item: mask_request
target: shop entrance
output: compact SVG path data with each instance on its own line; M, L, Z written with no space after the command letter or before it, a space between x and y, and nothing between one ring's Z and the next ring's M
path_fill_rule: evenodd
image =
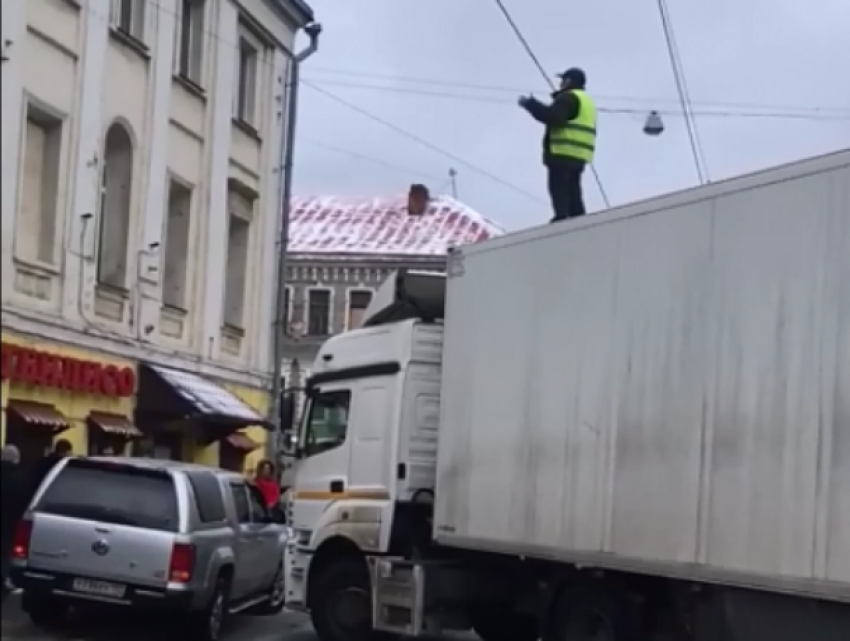
M16 445L20 452L22 466L32 466L52 450L53 442L56 435L68 429L69 425L65 417L51 405L33 402L10 399L6 411L6 444Z
M128 454L129 444L143 436L142 432L126 417L122 415L93 411L87 418L89 456L122 456Z

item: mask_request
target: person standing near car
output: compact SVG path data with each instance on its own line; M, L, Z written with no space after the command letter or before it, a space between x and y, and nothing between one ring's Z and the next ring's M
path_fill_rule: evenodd
M52 452L36 462L33 468L31 478L31 491L34 495L38 488L54 467L60 460L73 454L71 443L65 439L58 439L55 444Z
M5 445L2 450L2 491L0 509L2 520L0 536L2 539L0 551L2 555L2 596L4 600L11 590L8 580L11 564L11 556L15 530L17 523L25 511L30 494L26 477L20 465L20 453L17 447L13 445Z
M275 467L270 460L264 459L258 463L254 482L255 486L259 489L265 501L266 505L269 509L279 507L281 495L280 486L276 478L275 471Z

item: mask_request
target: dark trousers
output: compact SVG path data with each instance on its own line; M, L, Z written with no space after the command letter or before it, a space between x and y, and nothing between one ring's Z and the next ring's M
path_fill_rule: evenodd
M566 158L558 159L549 159L547 163L548 179L548 188L554 212L553 223L586 214L583 198L581 181L585 166L585 162Z

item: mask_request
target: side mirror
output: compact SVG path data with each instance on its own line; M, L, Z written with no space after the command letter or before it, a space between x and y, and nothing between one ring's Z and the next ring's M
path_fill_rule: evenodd
M285 434L291 433L293 430L295 419L295 410L296 404L291 391L283 394L280 404L279 417L280 431Z

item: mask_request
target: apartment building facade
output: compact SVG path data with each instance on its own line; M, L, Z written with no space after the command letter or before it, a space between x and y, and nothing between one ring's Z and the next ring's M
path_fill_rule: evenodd
M3 439L16 441L33 457L61 435L72 442L77 453L115 449L239 466L261 456L271 371L271 326L280 204L279 183L286 100L286 76L296 33L312 19L309 7L300 0L4 0L2 28L2 233Z
M286 356L282 369L288 386L296 388L303 386L320 346L329 336L359 327L374 293L388 275L399 269L416 269L426 271L443 271L449 248L477 242L503 234L503 228L454 198L443 196L432 197L423 185L413 185L407 194L361 198L319 197L299 197L293 201L287 279L287 327Z

